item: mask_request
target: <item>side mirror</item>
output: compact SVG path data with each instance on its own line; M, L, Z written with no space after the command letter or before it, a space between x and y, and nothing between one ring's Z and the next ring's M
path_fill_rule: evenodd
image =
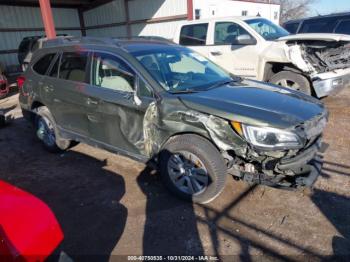
M236 39L233 44L236 45L255 45L257 43L256 39L251 36L247 34L242 34L244 35L239 35Z

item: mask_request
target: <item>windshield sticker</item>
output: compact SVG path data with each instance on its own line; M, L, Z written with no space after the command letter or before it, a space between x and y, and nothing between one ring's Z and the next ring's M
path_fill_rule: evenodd
M202 56L196 53L190 53L190 56L195 59L201 62L208 62L208 60Z

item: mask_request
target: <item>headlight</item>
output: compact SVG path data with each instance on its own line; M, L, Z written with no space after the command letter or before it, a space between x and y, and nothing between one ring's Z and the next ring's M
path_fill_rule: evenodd
M291 132L269 127L260 127L252 126L241 124L242 131L241 132L246 140L254 146L266 149L279 149L286 148L290 149L299 148L303 145L301 140L297 134ZM236 131L237 126L236 127L232 124Z

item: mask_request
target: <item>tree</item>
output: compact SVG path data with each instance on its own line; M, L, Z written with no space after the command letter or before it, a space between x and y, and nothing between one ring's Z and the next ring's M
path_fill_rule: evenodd
M303 18L308 16L311 10L311 4L315 1L313 0L280 0L281 10L281 18L280 16L281 23L294 19Z

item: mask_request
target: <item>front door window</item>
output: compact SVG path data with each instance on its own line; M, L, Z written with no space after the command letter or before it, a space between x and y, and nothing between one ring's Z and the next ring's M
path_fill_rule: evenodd
M135 81L135 77L130 68L121 60L117 58L107 54L101 54L99 55L95 55L94 58L92 80L93 85L96 86L116 91L129 93L133 92Z

